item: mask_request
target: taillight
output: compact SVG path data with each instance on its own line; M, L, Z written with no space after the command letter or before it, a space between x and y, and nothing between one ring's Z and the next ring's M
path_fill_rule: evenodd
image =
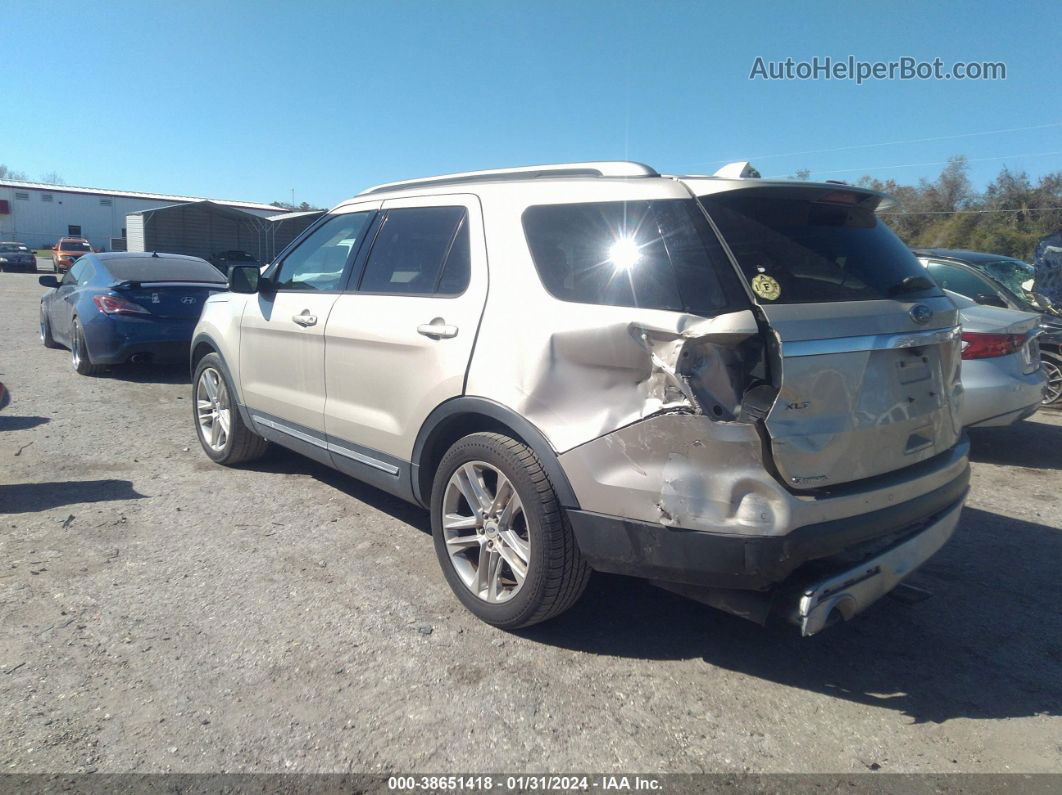
M93 300L99 310L105 314L149 314L148 310L141 306L125 299L109 295L98 295L93 297Z
M1021 349L1027 339L1025 335L969 332L962 332L962 339L963 345L962 360L992 358L1009 355Z

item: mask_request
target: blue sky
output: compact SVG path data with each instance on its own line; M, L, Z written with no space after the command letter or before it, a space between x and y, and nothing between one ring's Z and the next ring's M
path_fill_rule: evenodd
M1062 2L970 3L555 2L198 2L62 2L3 0L1 14L6 43L0 85L4 106L0 161L35 178L54 169L70 184L264 201L291 200L331 205L376 182L455 171L567 160L631 158L670 172L709 172L728 160L751 158L766 176L811 169L813 178L855 179L863 173L908 182L940 172L939 163L955 153L970 157L974 182L981 186L1004 165L1034 176L1062 169L1062 46ZM862 60L925 59L1006 62L1006 81L764 82L747 79L754 61L851 56Z

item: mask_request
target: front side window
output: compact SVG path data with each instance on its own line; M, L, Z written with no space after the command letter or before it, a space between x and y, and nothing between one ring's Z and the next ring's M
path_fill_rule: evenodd
M469 281L469 247L467 212L463 206L399 208L389 210L376 237L358 289L364 293L432 295L456 295L465 291Z
M700 199L762 303L800 303L892 299L908 300L941 294L912 253L876 215L872 207L861 205L861 194L842 191L804 191L790 193L776 189L749 188L704 196Z
M352 251L356 250L373 216L373 210L333 216L319 226L285 257L273 279L278 290L299 291L334 291L340 289L346 265Z
M554 297L570 302L679 311L708 316L748 305L737 276L696 202L691 199L530 206L523 214L523 226L535 266L544 286Z

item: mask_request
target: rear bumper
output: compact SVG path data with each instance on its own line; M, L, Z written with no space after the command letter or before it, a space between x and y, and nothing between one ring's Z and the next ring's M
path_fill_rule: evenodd
M962 379L964 388L962 411L963 426L993 426L1008 425L1035 412L1042 399L1045 382L1044 372L1039 369L1031 373L1021 373L1021 363L1015 355L1002 362L992 359L967 361L963 363Z
M813 635L838 619L848 620L868 607L890 591L936 553L954 533L962 508L961 500L921 530L870 559L844 571L830 575L806 586L801 595L793 620L800 625L803 635Z
M131 318L117 318L98 315L91 320L86 320L83 325L89 356L93 364L113 365L126 363L135 357L143 357L156 362L185 362L188 357L194 322L161 322L153 319Z
M856 560L915 534L961 509L968 489L969 466L950 482L913 500L856 516L804 526L782 536L731 534L682 529L573 509L566 510L582 554L592 569L646 578L663 583L712 588L766 591L781 585L808 563L819 561L834 569L844 564L832 564L829 559Z

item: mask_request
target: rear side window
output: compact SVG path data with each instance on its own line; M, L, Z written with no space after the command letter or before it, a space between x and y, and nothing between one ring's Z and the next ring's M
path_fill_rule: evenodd
M692 200L660 200L531 206L523 213L523 225L534 263L545 288L558 299L580 303L671 310L709 316L748 305L738 278L698 205Z
M732 251L754 291L764 304L844 301L907 298L940 294L913 254L877 216L872 208L809 197L780 196L778 191L747 189L701 197L701 201Z
M931 261L926 268L939 286L973 299L980 294L995 295L996 291L982 278L961 268Z
M469 283L470 261L467 215L465 207L445 207L401 208L389 210L379 229L358 290L365 293L430 295L456 295L464 292Z

